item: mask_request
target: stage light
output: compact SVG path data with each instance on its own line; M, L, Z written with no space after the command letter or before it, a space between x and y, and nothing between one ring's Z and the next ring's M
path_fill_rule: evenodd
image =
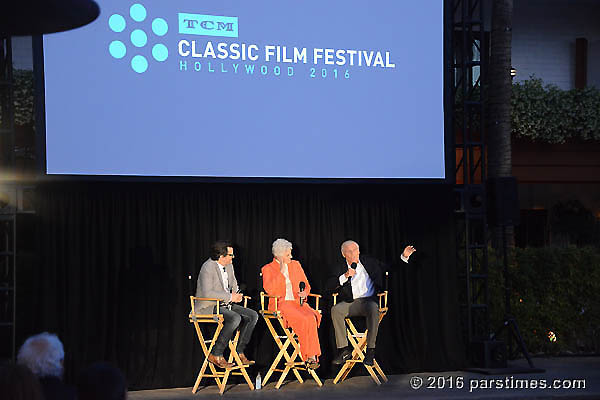
M12 184L0 184L0 214L19 212L31 212L35 210L35 190L33 186L29 186Z
M19 36L24 36L58 32L74 29L88 24L98 17L100 10L98 4L92 0L10 0L8 4L3 6L0 15L0 37Z
M16 198L16 191L14 186L1 184L0 187L0 213L11 213L15 211L17 201Z

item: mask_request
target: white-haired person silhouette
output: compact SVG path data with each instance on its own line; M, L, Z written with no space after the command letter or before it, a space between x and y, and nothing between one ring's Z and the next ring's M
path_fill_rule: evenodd
M71 400L76 400L76 392L74 388L64 384L62 380L64 371L64 350L63 345L59 338L54 334L45 332L27 338L19 350L17 357L17 364L27 366L39 379L46 400L63 399Z

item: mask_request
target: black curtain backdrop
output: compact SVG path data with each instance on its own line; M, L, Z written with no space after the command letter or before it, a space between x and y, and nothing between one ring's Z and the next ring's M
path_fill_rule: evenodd
M189 295L194 291L199 268L208 257L209 244L217 239L232 239L236 255L234 263L238 281L247 285L246 292L254 297L250 306L258 310L259 270L272 259L270 248L274 239L282 237L294 243L293 256L302 263L315 293L322 293L330 265L341 260L340 243L348 238L358 241L362 253L373 255L391 266L389 284L389 311L379 330L376 355L386 373L455 370L465 365L464 348L460 333L453 212L454 199L451 186L416 184L187 184L139 183L48 183L39 187L36 227L37 261L19 275L20 295L19 299L20 345L27 335L42 331L56 332L66 345L66 379L72 381L83 367L96 360L111 360L125 372L131 389L192 386L204 358L189 320ZM261 318L247 354L256 359L263 376L274 355L274 344ZM324 305L320 337L323 354L320 376L331 377L338 371L329 365L335 346L329 312L330 296ZM400 260L401 252L410 243L418 249L407 265ZM356 366L357 373L365 374L364 368Z

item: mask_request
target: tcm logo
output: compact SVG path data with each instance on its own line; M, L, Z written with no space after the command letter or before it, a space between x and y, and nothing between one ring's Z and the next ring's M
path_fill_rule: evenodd
M238 17L217 16L185 13L179 13L179 33L184 34L188 34L208 36L231 37L238 38Z
M155 18L150 22L146 9L142 4L136 3L129 8L129 19L120 14L113 14L109 17L108 22L109 28L114 32L122 35L124 40L114 40L109 43L109 52L114 59L124 59L130 52L131 58L127 57L133 70L140 74L144 72L148 69L150 56L159 62L165 61L168 57L168 49L164 44L160 43L149 44L149 38L147 32L152 31L156 37L163 37L168 31L168 25L164 18ZM150 41L157 39L151 36Z

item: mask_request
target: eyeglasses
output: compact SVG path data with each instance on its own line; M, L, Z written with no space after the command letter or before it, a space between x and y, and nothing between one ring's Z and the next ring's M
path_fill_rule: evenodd
M226 254L226 256L229 256L233 258L234 257L236 256L233 254Z

